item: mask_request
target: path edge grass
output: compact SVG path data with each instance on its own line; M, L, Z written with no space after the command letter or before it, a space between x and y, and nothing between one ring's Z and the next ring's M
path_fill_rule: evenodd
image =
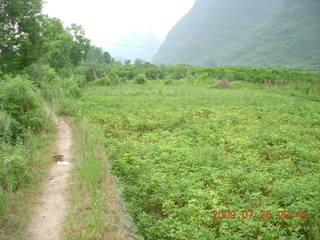
M134 232L132 222L127 212L121 196L121 189L119 188L117 179L111 172L111 168L106 155L101 144L101 137L98 133L99 131L93 126L88 124L85 120L78 118L74 118L71 125L73 129L73 151L75 155L74 163L75 167L72 177L69 195L69 209L62 235L62 239L66 240L97 239L109 239L120 240L138 239Z
M0 239L12 240L25 239L26 229L33 212L34 207L40 200L39 196L40 196L43 186L44 179L48 174L52 161L51 157L55 149L55 141L57 132L55 124L48 117L46 129L41 134L28 136L24 143L20 148L15 150L15 154L19 154L19 157L30 159L28 168L32 178L32 180L19 190L15 192L7 193L3 211L0 215Z

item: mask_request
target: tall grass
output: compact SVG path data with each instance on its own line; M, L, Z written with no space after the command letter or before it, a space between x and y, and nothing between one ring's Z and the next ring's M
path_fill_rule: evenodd
M37 196L39 196L41 191L41 184L43 179L47 174L48 167L52 161L51 157L53 150L54 126L49 124L47 132L40 135L29 135L25 137L24 141L13 146L5 144L0 146L0 163L1 181L7 184L0 186L0 199L2 209L0 209L0 239L12 240L25 239L25 228L32 213L33 206L37 201Z
M100 132L94 126L86 122L85 118L78 116L77 121L74 125L75 139L75 143L73 149L76 154L75 164L76 169L72 179L72 184L70 198L70 208L63 234L65 240L94 239L112 239L119 240L134 239L131 227L131 223L127 215L126 210L122 202L116 178L111 174L109 164L101 145L101 135L97 134Z

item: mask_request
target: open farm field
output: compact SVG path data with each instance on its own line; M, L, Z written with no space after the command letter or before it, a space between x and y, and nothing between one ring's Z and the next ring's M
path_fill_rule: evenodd
M104 87L93 85L85 87L83 95L77 102L77 109L97 127L104 140L103 144L112 165L112 171L119 178L125 200L138 232L145 239L319 239L320 188L320 103L299 95L291 94L284 89L251 87L221 89L203 84L198 85L182 84L175 86L162 84L155 81L144 85L132 84Z

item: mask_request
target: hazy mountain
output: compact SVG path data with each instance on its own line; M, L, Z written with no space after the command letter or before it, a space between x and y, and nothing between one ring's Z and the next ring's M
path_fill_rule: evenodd
M170 32L153 61L157 63L164 63L171 64L184 63L196 65L220 65L280 67L320 69L320 0L270 0L266 1L250 0L197 0L188 14L182 18Z
M121 60L127 59L134 60L138 58L148 61L151 61L161 45L161 41L152 33L131 33L122 39L114 45L108 48L108 52L116 59Z

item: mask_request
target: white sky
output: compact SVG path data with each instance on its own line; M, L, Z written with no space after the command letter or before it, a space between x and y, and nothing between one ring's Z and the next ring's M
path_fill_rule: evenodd
M74 23L82 25L85 29L87 37L92 40L92 44L102 47L108 45L108 43L115 43L127 35L133 32L142 32L140 33L153 32L159 39L163 39L180 18L186 14L194 4L195 0L88 0L46 0L43 11L51 17L58 17L67 25Z

